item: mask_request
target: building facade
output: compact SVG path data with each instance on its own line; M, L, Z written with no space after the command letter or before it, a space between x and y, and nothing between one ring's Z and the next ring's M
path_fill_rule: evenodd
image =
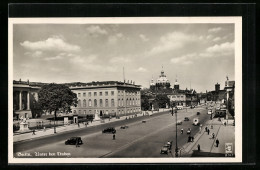
M161 73L155 83L153 79L152 78L150 85L150 89L153 91L164 91L171 90L170 85L171 87L170 82L171 81L169 81L164 73L164 70L162 69Z
M107 82L96 82L88 83L82 86L70 86L70 88L73 92L77 94L78 99L78 103L77 107L72 107L72 111L74 114L85 115L92 115L97 114L102 117L109 115L114 116L129 115L141 112L141 101L140 86L132 84L114 81L109 81Z

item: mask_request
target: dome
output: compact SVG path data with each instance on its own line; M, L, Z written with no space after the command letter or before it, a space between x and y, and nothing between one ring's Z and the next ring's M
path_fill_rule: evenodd
M157 83L168 83L170 81L165 77L161 77L157 79Z

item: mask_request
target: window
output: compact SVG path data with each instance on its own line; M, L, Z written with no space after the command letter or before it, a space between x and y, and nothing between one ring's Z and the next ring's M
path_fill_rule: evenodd
M106 99L105 102L105 106L108 107L108 99Z
M131 97L130 100L129 105L131 105Z
M81 107L81 100L78 100L78 107Z
M106 91L105 94L105 96L108 96L108 91Z
M129 102L127 97L126 104L127 105L129 105Z
M86 93L83 93L83 97L86 97Z
M86 110L84 110L84 114L86 114Z
M97 96L97 92L94 92L94 96Z
M86 107L86 100L84 98L83 103L83 107Z
M92 113L90 109L89 112L90 115Z
M122 102L124 102L122 98L121 102L121 106L124 106L124 103Z
M111 107L114 107L116 105L114 103L114 99L111 99Z
M89 99L88 104L89 108L90 107L92 106L92 102L91 99Z
M99 96L102 96L102 92L99 92Z
M78 111L74 110L74 114L78 113L76 112Z
M79 114L81 114L81 110L79 110Z
M111 96L114 96L114 91L111 91Z
M91 97L91 92L88 92L88 96Z
M97 107L97 101L98 100L94 99L94 107Z
M81 93L78 93L78 97L81 97Z
M120 104L120 99L118 99L118 106L120 106L121 102Z
M103 101L104 100L100 99L100 107L103 107Z

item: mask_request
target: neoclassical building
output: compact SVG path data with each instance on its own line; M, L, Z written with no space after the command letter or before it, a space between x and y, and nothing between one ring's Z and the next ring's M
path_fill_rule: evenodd
M80 115L93 115L97 112L100 116L107 115L128 115L137 113L141 111L141 104L140 91L141 87L132 83L127 83L116 81L103 81L105 82L75 83L65 83L73 92L77 94L78 99L78 103L77 107L72 107L72 113ZM43 85L48 83L43 83L24 81L19 81L13 81L13 106L14 112L18 117L31 118L32 116L32 109L31 107L34 102L38 101L38 92Z

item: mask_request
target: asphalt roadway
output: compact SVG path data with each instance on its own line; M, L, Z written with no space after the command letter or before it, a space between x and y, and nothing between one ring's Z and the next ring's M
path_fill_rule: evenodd
M35 157L39 158L54 157L90 158L107 157L116 158L114 157L122 158L163 157L174 157L174 150L176 145L175 134L176 122L175 115L171 115L168 110L167 112L157 113L152 116L143 116L125 120L103 124L67 132L59 133L53 135L31 140L14 143L14 157ZM178 116L177 120L182 120L182 125L178 125L177 134L178 132L178 148L181 148L187 141L189 135L186 134L187 129L191 127L191 136L193 136L199 132L199 126L193 126L192 123L193 118L198 117L201 123L204 124L210 117L205 108L197 108L193 109L178 110L177 116ZM78 147L74 145L65 145L64 143L69 137L80 136L84 143ZM166 154L160 154L160 148L168 141L173 141L172 153ZM112 134L102 134L101 130L107 127L115 127L117 131L115 140L113 140ZM128 129L119 129L123 125L127 125ZM184 121L184 117L189 117L190 121ZM180 133L182 127L184 130L184 134ZM195 115L199 111L201 115ZM146 119L146 123L141 122Z

